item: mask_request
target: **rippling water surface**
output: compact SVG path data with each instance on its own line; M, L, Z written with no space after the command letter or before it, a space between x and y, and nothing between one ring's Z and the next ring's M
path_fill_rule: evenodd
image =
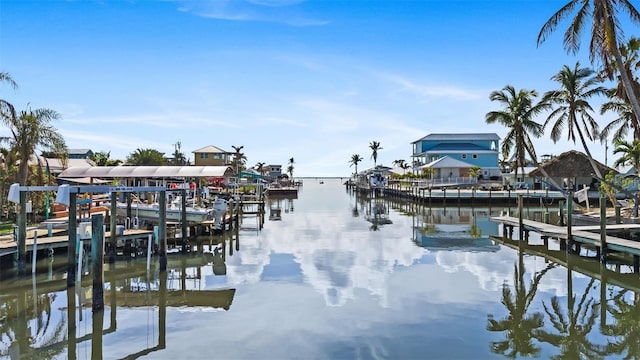
M146 271L144 260L119 261L114 268L105 265L105 311L91 312L91 273L85 272L83 286L67 291L64 273L64 256L41 260L38 277L0 280L0 358L105 359L135 358L168 359L208 358L231 359L465 359L538 357L543 358L638 358L640 354L640 316L638 275L631 274L627 265L601 267L597 262L566 255L552 239L545 251L541 239L531 238L532 246L492 238L503 230L488 218L513 209L478 207L433 208L379 199L365 199L347 191L338 179L306 179L297 199L270 200L264 219L247 216L238 230L206 240L203 251L184 255L170 254L168 272ZM541 209L526 209L528 218L541 218Z

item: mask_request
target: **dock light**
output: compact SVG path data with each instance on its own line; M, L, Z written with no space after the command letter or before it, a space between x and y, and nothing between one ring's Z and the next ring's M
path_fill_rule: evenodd
M15 183L11 185L10 186L10 187L7 199L12 202L17 203L21 202L20 201L20 185L19 183Z
M58 186L58 190L56 196L55 202L59 204L62 204L66 206L69 206L69 195L70 191L69 189L69 185L66 184Z

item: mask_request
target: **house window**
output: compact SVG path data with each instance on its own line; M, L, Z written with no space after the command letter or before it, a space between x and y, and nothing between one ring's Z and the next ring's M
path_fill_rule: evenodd
M203 159L207 159L208 157L208 153L200 153L200 158Z
M222 159L222 154L218 153L214 153L213 155L213 159Z
M462 154L461 157L462 159L466 159L467 158L467 154Z
M479 158L478 157L478 154L472 154L472 158L475 159Z

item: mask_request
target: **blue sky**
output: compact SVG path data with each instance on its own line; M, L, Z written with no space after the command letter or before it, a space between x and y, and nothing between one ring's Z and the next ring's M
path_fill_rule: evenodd
M210 144L232 152L232 146L243 146L250 167L258 162L286 165L291 156L295 161L294 176L347 176L355 170L348 164L353 153L365 158L358 170L373 166L369 145L373 140L382 143L377 163L387 165L398 159L411 160L412 142L430 133L461 132L494 132L504 138L505 127L485 124L485 114L500 107L488 100L490 92L508 85L543 92L557 88L549 78L565 65L591 65L584 51L576 56L565 54L561 38L567 22L539 48L535 42L540 28L568 0L306 0L130 0L124 1L0 0L0 71L9 73L20 86L16 92L3 84L0 95L21 110L29 107L56 109L63 117L54 124L64 136L69 147L111 152L111 157L123 159L137 148L152 148L170 154L179 140L186 155L193 160L192 151ZM582 146L564 141L554 144L547 135L534 141L539 154L556 154ZM590 148L596 159L605 162L605 148L596 142ZM625 26L625 36L637 35L637 27ZM612 118L595 114L602 126ZM610 147L608 163L613 163Z

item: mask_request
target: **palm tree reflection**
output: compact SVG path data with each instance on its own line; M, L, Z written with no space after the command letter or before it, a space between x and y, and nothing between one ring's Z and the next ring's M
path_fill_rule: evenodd
M506 339L501 341L491 341L491 352L511 358L537 356L541 349L534 344L533 340L544 324L544 317L541 312L527 313L530 305L535 297L539 283L546 272L555 267L555 263L550 263L545 269L535 275L528 290L525 284L524 275L526 271L524 264L523 251L519 249L519 256L518 263L514 265L514 293L508 284L503 284L502 303L509 313L503 320L496 320L492 314L488 316L487 330L497 332L505 332Z
M614 338L616 339L606 345L607 354L626 354L623 359L640 359L640 294L634 292L632 303L625 300L625 295L629 292L626 289L619 292L614 299L613 304L608 309L615 320L614 324L604 328L603 333Z
M64 340L66 333L66 319L63 315L57 319L54 327L52 329L52 311L51 304L56 298L56 294L45 294L37 295L34 302L33 294L23 293L0 304L0 357L17 355L24 358L27 353L33 355L40 359L50 359L55 358L64 351L64 347L52 347L51 345L56 344Z
M549 306L543 302L544 308L554 328L558 332L553 333L546 331L540 331L538 338L542 341L553 345L560 350L560 353L552 357L552 359L598 359L605 355L606 347L592 343L588 338L594 326L598 314L599 304L595 303L595 299L588 294L593 285L595 280L593 277L585 289L576 306L576 295L572 293L571 286L569 292L566 311L563 310L558 297L554 295Z

